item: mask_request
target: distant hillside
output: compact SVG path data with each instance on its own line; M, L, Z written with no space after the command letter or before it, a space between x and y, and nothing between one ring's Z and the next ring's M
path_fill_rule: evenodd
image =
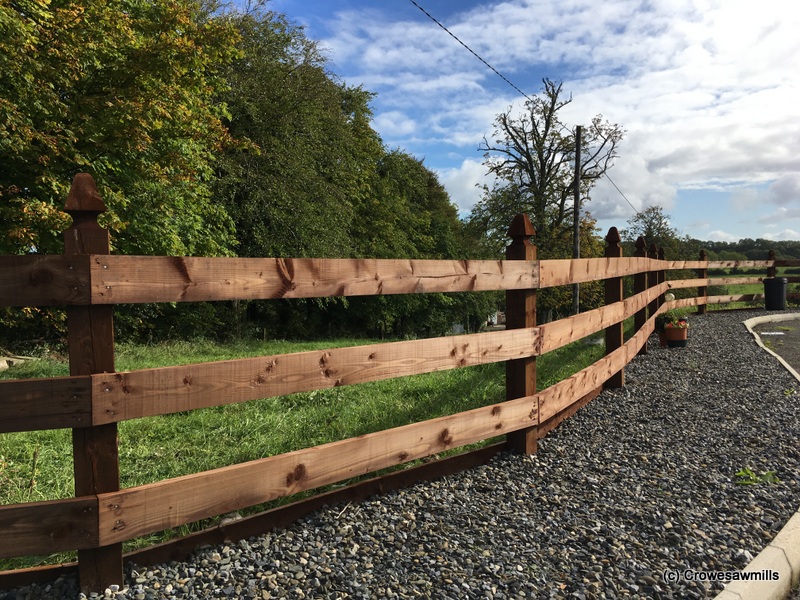
M800 259L800 241L777 241L760 238L756 239L745 238L735 242L727 242L692 240L692 244L705 249L708 253L710 259L719 260L762 260L767 259L770 250L774 250L778 258L789 259Z

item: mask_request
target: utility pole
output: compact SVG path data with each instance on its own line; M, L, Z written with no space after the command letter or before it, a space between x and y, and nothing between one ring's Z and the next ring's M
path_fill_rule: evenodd
M574 213L573 236L573 259L580 258L580 198L581 190L580 186L581 172L581 142L582 126L576 126L575 145L575 163L574 186ZM573 291L572 314L576 315L580 312L579 296L580 286L576 282L573 286Z

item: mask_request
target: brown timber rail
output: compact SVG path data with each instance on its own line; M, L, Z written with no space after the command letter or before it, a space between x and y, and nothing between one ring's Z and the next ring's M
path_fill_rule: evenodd
M536 440L606 387L624 385L624 366L645 349L657 315L668 308L740 301L741 296L705 296L707 286L761 282L762 278L699 278L665 281L660 272L735 267L772 269L792 261L665 261L643 255L646 242L637 243L637 257L623 257L616 228L609 230L606 258L537 261L528 218L518 215L509 232L513 240L506 260L265 259L117 256L108 255L108 235L95 221L104 208L91 178L78 175L66 203L75 223L66 233L66 256L0 256L0 306L67 306L70 332L70 377L0 381L0 433L61 428L73 429L76 498L0 506L0 558L76 550L82 589L95 592L122 580L122 542L138 537L360 476L505 434L510 447L523 452L536 451ZM489 406L340 441L128 489L120 489L116 426L120 421L494 362L507 363L507 400ZM111 312L118 303L177 302L478 291L506 290L508 329L500 331L115 373ZM604 330L607 354L595 364L544 390L535 390L535 357ZM606 305L558 321L535 325L536 289L598 280L606 281ZM666 291L695 288L704 293L664 303ZM635 315L638 328L624 341L620 324ZM21 578L20 572L0 573L0 590ZM622 282L627 276L637 279L634 295L624 298ZM462 468L474 459L460 458L453 463ZM382 489L381 482L363 489Z

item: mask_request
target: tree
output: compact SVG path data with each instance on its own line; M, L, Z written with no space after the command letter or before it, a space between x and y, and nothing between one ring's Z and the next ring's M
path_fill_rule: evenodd
M371 93L340 84L326 71L326 62L315 42L307 39L302 28L289 21L285 16L258 8L245 14L233 14L232 18L240 36L240 58L232 63L226 71L228 90L223 97L229 112L227 123L232 135L250 143L228 149L217 161L216 196L235 220L239 256L349 256L353 250L350 235L351 224L358 207L370 193L376 164L384 152L379 136L369 127Z
M637 213L627 221L629 227L621 231L621 236L626 247L626 253L633 252L635 242L639 237L643 237L648 247L653 244L659 249L663 248L666 258L670 260L697 260L702 246L698 241L682 235L678 230L671 225L669 215L659 206L650 206Z
M679 231L671 226L669 217L660 206L654 205L646 208L636 214L627 221L628 227L620 231L623 241L634 244L638 237L643 237L648 245L655 244L657 248L673 245L675 239L679 237Z
M526 101L524 111L518 116L510 108L496 117L492 142L485 137L481 147L488 172L496 178L493 188L485 188L483 197L473 210L471 218L480 223L498 252L506 243L504 234L515 213L527 213L536 232L537 245L542 258L556 258L549 246L573 227L573 209L575 136L560 119L560 111L573 100L562 96L562 84L545 79L543 94ZM584 130L580 174L581 204L588 202L590 189L607 172L617 155L617 148L624 134L620 126L604 121L598 114Z
M141 254L229 254L234 239L231 220L210 193L212 155L233 142L221 121L226 109L218 100L225 83L220 71L236 54L236 32L227 18L216 16L198 0L86 0L78 3L65 0L5 0L0 2L0 254L63 253L62 235L70 219L61 211L74 175L82 170L93 174L108 209L100 222L111 229L114 252ZM57 338L63 323L63 313L33 309L17 310L0 310L0 331L16 339ZM134 326L145 321L133 318Z
M231 147L218 158L215 194L235 222L239 256L299 256L407 258L453 258L460 255L458 211L437 178L422 162L400 150L388 151L371 125L371 92L341 84L331 72L315 41L307 39L304 30L282 15L257 6L244 14L230 15L240 37L240 57L226 69L228 89L223 98L230 115L226 122L233 136L246 143ZM454 310L461 316L468 312L460 299L434 294L419 296L239 303L240 314L251 326L266 327L275 335L329 335L355 332L398 336L441 331L452 324Z
M95 177L109 211L102 218L112 230L115 248L127 253L226 254L232 241L231 224L224 211L212 200L209 187L212 155L231 141L220 120L225 107L215 101L224 84L219 70L234 57L236 34L227 19L210 16L197 0L88 0L84 2L21 0L0 5L0 253L61 252L61 233L69 220L60 210L75 172L88 171Z

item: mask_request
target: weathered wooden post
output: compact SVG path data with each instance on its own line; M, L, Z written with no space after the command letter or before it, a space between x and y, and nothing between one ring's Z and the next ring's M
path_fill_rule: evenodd
M707 310L707 304L708 290L707 286L700 286L698 289L698 297L706 300L698 306L697 314L706 314ZM708 279L708 269L706 268L696 269L697 277L700 279ZM706 263L708 259L706 251L704 249L700 251L699 260Z
M520 359L506 361L506 400L535 395L536 391L536 356ZM527 290L511 290L506 292L506 329L527 328L536 326L536 288ZM506 250L506 260L537 260L537 247L531 243L530 238L536 233L526 214L516 214L507 232L512 241ZM532 427L508 433L507 440L509 448L519 453L532 454L537 451L538 441L538 427Z
M634 295L645 292L647 288L647 272L635 273L633 282L634 288ZM634 314L634 331L637 332L644 327L647 320L647 307L645 306ZM646 241L641 235L636 239L634 257L643 258L647 256ZM645 355L647 352L647 344L645 343L639 351L637 355Z
M660 284L664 283L666 280L666 270L662 268L658 272L657 283ZM658 249L658 259L664 262L665 258L665 252L663 247ZM665 301L665 297L666 293L662 292L659 296L658 302L659 306L663 305Z
M654 270L647 271L647 285L648 289L658 285L658 271ZM656 313L659 307L659 299L655 297L648 305L648 313L651 318ZM658 255L657 249L654 243L651 243L648 250L648 258L653 259L657 259Z
M772 265L768 267L767 272L767 278L775 278L777 273L777 269L774 263L776 259L776 254L774 250L770 250L768 254L768 260L773 261Z
M69 306L67 313L70 374L74 376L114 371L114 343L112 306ZM120 490L117 424L99 426L73 429L73 448L75 491L75 497L88 496ZM78 174L73 182L63 210L73 217L73 223L64 233L65 255L94 254L110 254L109 232L97 223L97 216L106 210L93 178L87 174ZM85 593L100 592L112 584L123 584L122 544L78 551L80 586Z
M605 354L609 354L622 346L624 342L624 321L605 327ZM623 280L622 276L605 279L605 304L607 305L623 301L624 297ZM605 258L623 258L623 252L620 235L616 227L611 227L605 239L606 243ZM624 368L610 376L604 384L604 388L619 388L624 386Z

